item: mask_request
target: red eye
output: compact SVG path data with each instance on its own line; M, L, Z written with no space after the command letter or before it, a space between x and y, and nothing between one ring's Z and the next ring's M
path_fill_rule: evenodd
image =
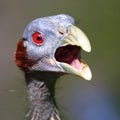
M32 36L32 38L35 44L40 45L42 44L44 40L42 36L39 32L35 32Z

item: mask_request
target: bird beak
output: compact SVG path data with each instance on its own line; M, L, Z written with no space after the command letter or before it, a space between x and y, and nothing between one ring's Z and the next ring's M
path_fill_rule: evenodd
M80 53L80 49L82 49L87 52L90 52L91 50L91 46L89 41L86 35L77 27L73 25L69 25L67 29L67 33L62 42L61 47L64 47L69 45L70 46L75 46L71 49L74 49L79 48L78 53L79 55ZM64 62L65 60L61 62L60 60L59 65L63 68L65 72L74 74L83 78L87 80L91 80L92 76L92 75L91 71L89 67L84 60L83 60L78 56L76 57L77 56L73 57L70 63ZM70 53L66 53L70 55L67 57L75 56L72 54L77 53L72 51L76 51L75 50L74 50L67 51Z
M68 34L64 39L62 45L63 46L70 45L68 44L73 45L75 45L81 47L84 51L89 52L91 52L91 46L89 40L86 35L81 31L83 30L81 30L77 27L73 25L69 25L71 26L68 26L68 33L66 34Z

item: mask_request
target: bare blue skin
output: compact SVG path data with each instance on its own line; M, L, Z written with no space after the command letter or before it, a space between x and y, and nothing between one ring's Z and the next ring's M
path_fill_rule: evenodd
M58 72L56 71L63 72L65 71L63 69L60 65L59 67L59 63L54 59L54 55L56 50L61 44L64 37L66 36L67 32L67 27L71 24L75 25L74 19L70 16L62 14L54 16L47 17L41 18L39 18L34 20L30 23L29 23L25 29L23 35L24 40L25 38L24 44L27 48L27 53L30 59L35 60L41 59L37 65L31 66L33 67L29 69L31 70L48 71L53 71ZM44 43L41 45L35 45L32 40L32 34L37 31L41 33L44 39ZM52 66L49 62L50 59L54 60L54 64ZM64 34L61 34L61 29Z

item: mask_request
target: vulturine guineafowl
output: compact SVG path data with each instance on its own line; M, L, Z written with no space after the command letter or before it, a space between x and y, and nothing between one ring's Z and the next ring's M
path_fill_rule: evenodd
M81 55L80 54L82 49L87 52L91 52L91 47L88 39L84 33L77 27L76 28L74 20L71 16L67 15L61 14L59 15L41 18L34 20L30 23L28 25L25 29L23 35L21 39L18 43L16 48L14 58L15 56L15 62L18 67L22 70L24 71L25 75L26 82L28 90L30 106L30 110L28 114L31 120L61 120L55 100L54 95L54 88L57 78L65 74L74 74L83 78L87 80L90 80L92 76L89 68L87 64L81 59Z

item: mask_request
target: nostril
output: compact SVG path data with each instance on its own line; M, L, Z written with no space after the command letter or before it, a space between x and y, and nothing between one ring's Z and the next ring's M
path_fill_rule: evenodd
M59 32L59 34L63 35L65 33L61 31L57 31Z
M59 26L58 28L58 32L60 35L64 35L66 32L63 26Z

